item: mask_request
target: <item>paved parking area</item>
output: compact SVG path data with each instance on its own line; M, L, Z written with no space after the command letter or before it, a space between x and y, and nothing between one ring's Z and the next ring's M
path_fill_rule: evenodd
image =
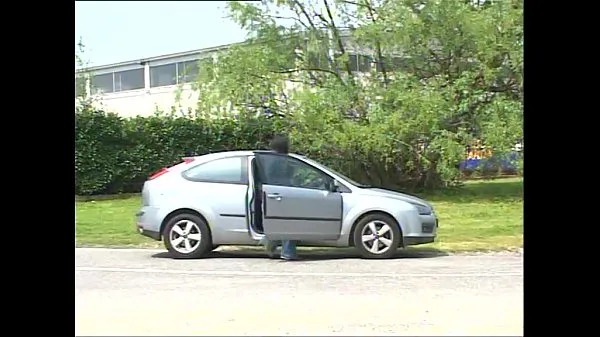
M215 253L213 257L199 260L173 260L154 250L76 249L76 335L385 335L523 335L523 294L522 257L514 254L459 255L453 256L421 257L405 255L397 259L381 261L363 260L333 252L329 255L306 255L307 260L289 263L267 259L258 253Z

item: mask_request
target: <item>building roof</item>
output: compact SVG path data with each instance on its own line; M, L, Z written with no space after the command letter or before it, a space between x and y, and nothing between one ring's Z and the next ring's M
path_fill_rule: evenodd
M131 65L143 64L147 62L155 61L180 57L185 56L205 54L211 52L227 49L229 47L233 45L242 44L240 43L232 43L234 44L229 44L206 48L174 53L157 56L138 59L132 60L109 64L89 67L84 70L89 71L95 71L113 68L115 67Z
M206 48L174 53L151 57L144 58L97 66L85 67L85 72L90 72L102 70L109 69L121 66L136 65L140 65L149 62L181 57L188 56L204 54L217 51L224 50L232 46L237 45L241 45L247 43L247 41L235 43L222 45ZM350 35L348 29L341 29L340 32L342 37L346 37ZM77 71L83 70L79 68L75 70Z

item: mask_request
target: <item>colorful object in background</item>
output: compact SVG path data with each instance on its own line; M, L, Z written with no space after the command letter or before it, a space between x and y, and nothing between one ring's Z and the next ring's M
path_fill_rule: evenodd
M459 163L459 169L462 171L471 171L479 169L486 171L497 170L505 172L515 172L517 169L517 160L520 154L521 144L516 144L514 151L508 153L504 155L493 155L491 150L477 142L474 146L467 146L466 153L466 159Z

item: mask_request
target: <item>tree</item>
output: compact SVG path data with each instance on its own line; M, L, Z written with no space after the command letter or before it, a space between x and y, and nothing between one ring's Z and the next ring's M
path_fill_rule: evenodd
M88 70L89 62L85 58L85 46L82 37L80 37L76 46L75 57L75 91L76 107L82 108L83 107L91 107L94 100L88 93L88 87L91 87L91 83L88 83L90 78L90 73Z
M498 154L506 153L522 137L523 49L522 0L485 1L403 0L270 0L257 3L228 2L228 8L232 19L249 32L248 41L231 48L217 59L216 64L203 67L198 85L200 91L199 111L253 115L266 109L285 117L281 125L304 152L320 159L360 180L388 187L420 187L433 188L452 181L458 174L456 163L464 157L465 146L479 140Z
M86 63L83 58L84 49L85 47L82 41L81 36L76 46L75 57L75 92L76 98L84 97L86 93L86 82L85 71Z

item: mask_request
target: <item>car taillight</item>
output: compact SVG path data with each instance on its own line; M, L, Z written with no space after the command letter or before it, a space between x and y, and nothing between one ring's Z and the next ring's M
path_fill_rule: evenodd
M163 175L168 172L169 172L169 168L170 168L177 165L172 165L165 167L153 173L149 176L148 180L152 180L157 178L162 175ZM192 157L183 157L182 160L183 161L179 164L188 164L194 161L196 159Z
M167 168L163 168L153 173L149 176L148 180L152 180L157 178L162 175L168 172L168 170Z

